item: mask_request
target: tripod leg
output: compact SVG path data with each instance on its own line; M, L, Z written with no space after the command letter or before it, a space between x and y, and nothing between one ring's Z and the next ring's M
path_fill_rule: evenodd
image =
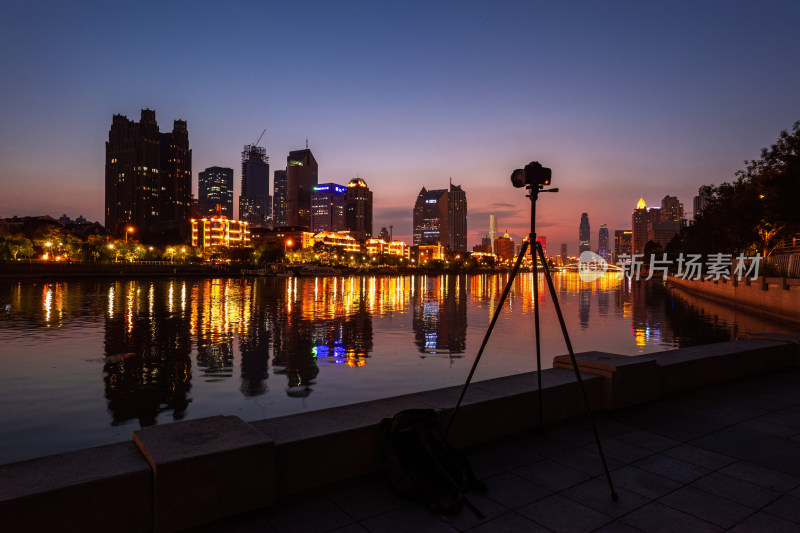
M536 252L536 239L535 234L530 234L529 241L531 241L533 277L533 293L536 355L538 392L539 422L539 428L541 432L544 428L543 417L543 404L541 357L540 334L540 323L538 293L538 255Z
M575 374L581 390L589 416L595 439L609 485L611 492L612 500L617 501L618 497L613 484L602 447L587 393L584 386L576 360L563 317L558 301L557 296L546 262L543 250L541 244L536 242L535 247L544 267L544 273L567 347L571 360Z
M518 272L529 243L524 243L518 256L495 311L477 355L463 387L456 405L446 427L444 434L446 437L451 427L475 372L486 345L504 304L514 280Z

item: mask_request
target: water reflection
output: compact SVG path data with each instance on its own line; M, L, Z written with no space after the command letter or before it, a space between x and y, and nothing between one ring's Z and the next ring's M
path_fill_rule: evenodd
M113 426L136 420L141 425L154 424L163 416L175 419L187 417L193 394L212 386L217 390L233 390L241 401L270 393L304 398L334 376L345 379L348 388L369 387L369 377L388 371L373 362L373 353L416 353L425 359L433 355L451 358L451 362L474 353L508 279L508 274L431 276L226 279L190 279L0 283L0 310L11 309L0 314L0 341L22 339L26 346L38 346L63 331L86 336L86 351L97 350L90 340L103 342L102 376L105 402ZM772 323L683 293L674 294L661 284L618 280L612 274L585 284L574 274L554 274L554 280L571 336L591 340L592 349L633 353L726 340L748 332L779 329ZM530 314L536 305L548 307L543 314L557 329L544 277L539 274L539 294L534 299L532 274L521 274L515 281L502 315L511 325L525 323L525 331L512 326L504 335L501 350L525 352L529 348ZM36 369L37 357L4 359L6 365ZM396 389L384 391L385 395L404 393L399 379Z

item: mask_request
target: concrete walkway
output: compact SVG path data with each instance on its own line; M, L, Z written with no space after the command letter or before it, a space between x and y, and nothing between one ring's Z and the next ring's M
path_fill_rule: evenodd
M587 420L575 420L532 435L524 435L492 446L471 450L468 454L477 473L489 487L487 495L470 494L470 498L488 518L480 522L467 508L451 522L441 521L421 505L395 498L381 474L361 478L278 503L266 509L191 530L195 532L373 532L536 532L540 531L661 532L749 531L760 532L800 531L800 371L792 370L704 388L642 405L597 416L603 445L620 500L613 503Z

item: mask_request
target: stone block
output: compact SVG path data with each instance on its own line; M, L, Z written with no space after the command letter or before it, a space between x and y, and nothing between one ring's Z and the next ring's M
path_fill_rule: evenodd
M601 352L594 351L574 354L580 371L603 376L603 402L602 406L606 409L614 409L642 403L653 400L659 396L659 368L654 358L647 356L626 356ZM567 354L554 358L554 368L573 369L572 360Z
M153 529L158 532L179 530L266 506L275 500L275 453L273 440L235 416L216 416L207 418L146 427L134 432L134 440L152 467L154 480Z
M150 531L152 527L152 474L150 466L132 442L126 442L49 456L32 460L0 466L0 531L60 531L103 532L107 531L132 532Z

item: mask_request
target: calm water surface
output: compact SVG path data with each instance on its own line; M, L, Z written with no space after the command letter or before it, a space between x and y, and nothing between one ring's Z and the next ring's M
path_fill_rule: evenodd
M0 282L0 463L129 439L133 431L146 425L227 413L254 420L458 384L464 382L506 281L508 274L385 277L214 279L151 279L49 282ZM631 355L730 339L742 333L780 329L769 322L669 290L662 285L620 281L610 275L591 283L582 283L575 274L556 274L554 280L575 352L599 350ZM532 274L520 274L494 331L475 378L479 380L534 370ZM543 367L551 368L553 357L567 352L549 295L540 274Z

